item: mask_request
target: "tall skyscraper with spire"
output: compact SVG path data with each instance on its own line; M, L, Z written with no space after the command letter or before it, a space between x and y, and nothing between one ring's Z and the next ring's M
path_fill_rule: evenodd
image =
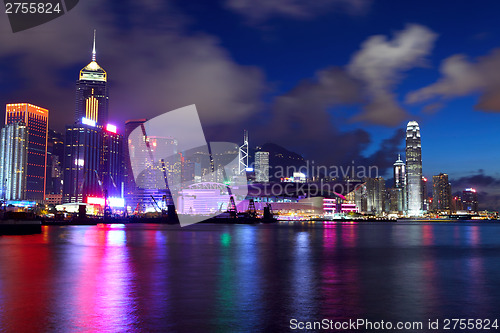
M76 103L75 122L78 123L82 121L82 118L85 118L100 125L106 124L108 120L108 102L109 98L108 94L107 75L106 71L96 62L96 33L94 29L94 37L91 62L80 71L79 78L76 83Z
M406 180L406 166L401 157L398 153L398 158L396 162L395 162L393 166L394 176L394 181L393 198L392 198L394 210L400 212L406 212L407 208L406 207L406 187L407 189Z
M116 126L108 123L108 100L107 73L96 61L96 54L95 31L94 36L91 62L80 71L79 78L76 83L76 98L75 125L67 126L66 133L64 172L63 202L87 202L89 197L97 197L101 198L122 196L121 186L123 173L122 154L123 136L118 134Z
M410 216L421 216L423 212L422 197L422 168L421 145L421 138L419 126L416 121L411 121L407 123L406 136L406 172L407 194L407 214Z

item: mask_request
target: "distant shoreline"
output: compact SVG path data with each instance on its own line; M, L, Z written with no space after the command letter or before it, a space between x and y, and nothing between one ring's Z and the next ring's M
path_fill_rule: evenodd
M456 224L493 224L500 223L500 220L481 220L439 219L420 219L382 220L372 220L347 219L343 220L282 220L272 223L281 225L286 224L304 223L323 224L385 224L389 223L394 224L416 224L420 223L424 224L431 223ZM47 226L77 226L109 224L141 225L142 224L175 225L179 225L179 223L173 223L156 219L130 219L125 218L121 219L114 219L106 221L102 219L93 219L74 221L76 220L66 220L58 221L42 220L42 225ZM259 223L259 221L252 223L238 222L236 218L235 221L224 220L220 221L207 220L196 223L197 224L206 224L241 225L246 224L257 225L261 224L266 225L270 223Z

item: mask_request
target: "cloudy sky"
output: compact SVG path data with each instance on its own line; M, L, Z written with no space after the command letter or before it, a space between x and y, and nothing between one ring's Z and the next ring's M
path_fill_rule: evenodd
M500 26L498 22L499 2L486 0L479 2L462 1L272 0L167 1L163 0L121 1L84 0L64 16L40 26L13 34L6 16L0 20L0 104L26 101L48 108L50 112L50 127L61 131L74 119L74 85L79 70L91 60L92 29L97 29L97 61L109 74L111 121L122 128L125 119L150 118L170 110L196 103L208 140L238 142L244 128L249 129L252 146L269 142L277 143L321 164L375 164L385 171L404 150L403 130L409 120L417 120L421 125L424 174L428 177L443 172L450 174L454 192L473 185L481 190L484 206L500 209Z

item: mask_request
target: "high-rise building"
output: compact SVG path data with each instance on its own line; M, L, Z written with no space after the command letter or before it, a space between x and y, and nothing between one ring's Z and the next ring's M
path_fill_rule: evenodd
M422 197L422 169L421 146L421 139L419 126L416 121L411 121L407 124L406 135L406 167L407 201L407 214L410 216L421 216L423 212Z
M139 211L139 212L157 209L155 202L160 203L164 202L164 197L169 195L166 190L167 183L178 184L183 176L187 182L192 182L194 173L196 173L196 164L190 160L183 160L177 150L177 140L171 137L147 136L146 142L146 146L138 145L129 136L138 126L143 133L147 132L144 125L148 119L128 120L125 125L125 135L127 143L124 148L125 180L125 199L127 207L130 211ZM149 155L157 159L155 164L151 164L143 165L143 169L139 174L135 174L132 167L134 159L144 160L144 157Z
M87 196L94 196L103 197L103 192L99 184L98 173L100 165L100 151L102 150L101 129L95 126L82 123L66 127L64 173L63 202L67 203L74 202L84 202Z
M108 124L101 129L102 147L100 154L100 176L103 186L106 190L108 195L112 197L124 197L124 185L123 174L124 170L123 159L123 136L117 132L116 126Z
M451 208L453 212L458 212L463 210L462 200L460 196L456 195L452 198Z
M391 191L391 211L406 212L406 168L405 164L401 159L400 155L398 155L398 159L394 164L393 172L394 170L394 191Z
M254 167L256 178L256 182L269 182L269 152L259 151L258 150L255 154L255 167Z
M463 191L462 197L462 201L463 209L468 211L471 212L477 213L478 211L478 200L477 191L472 188L468 188Z
M428 181L426 177L422 176L422 199L422 205L423 211L427 211L430 210L429 204L428 191Z
M438 211L447 211L451 210L451 185L449 182L447 174L439 173L441 174L433 176L433 210Z
M23 122L26 126L28 138L26 147L27 151L26 182L25 199L40 202L44 201L47 151L48 119L48 110L28 103L18 103L14 104L7 104L6 109L6 116L5 121L6 125L14 123Z
M26 195L27 161L27 153L28 135L27 126L22 122L14 122L6 125L1 131L0 152L0 178L1 200L24 200Z
M366 178L366 212L378 215L384 213L386 192L385 191L385 180L381 177L376 178Z
M404 196L405 198L404 191L400 188L394 188L396 187L388 189L388 193L389 207L389 211L401 213L404 212L403 206Z
M91 62L80 71L79 78L76 82L76 102L75 123L80 122L82 118L86 118L100 125L106 124L108 120L108 103L109 99L108 95L107 76L106 72L96 61L95 30Z
M118 133L116 126L108 123L108 104L107 73L96 63L95 40L95 31L92 55L92 61L81 70L76 85L76 97L75 124L66 127L66 134L64 170L63 202L86 202L88 197L121 197L123 193L122 177L123 173L123 136Z
M129 149L134 150L131 140L129 138L130 133L136 128L147 121L147 119L139 119L135 120L130 120L126 121L125 126L125 133L124 135L125 143L123 146L124 170L125 197L126 205L133 209L136 207L139 202L136 198L136 184L131 164L131 157Z
M47 157L46 180L46 187L45 194L55 194L60 195L62 194L63 178L63 170L64 148L63 135L60 133L53 130L49 129L48 133L47 150Z

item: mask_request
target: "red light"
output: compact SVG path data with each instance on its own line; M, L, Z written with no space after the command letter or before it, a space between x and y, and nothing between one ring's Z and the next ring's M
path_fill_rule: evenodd
M104 206L105 204L105 200L104 198L92 197L87 197L87 203L90 204L94 204Z
M117 133L117 128L116 126L111 124L107 124L106 126L106 130L113 133Z

